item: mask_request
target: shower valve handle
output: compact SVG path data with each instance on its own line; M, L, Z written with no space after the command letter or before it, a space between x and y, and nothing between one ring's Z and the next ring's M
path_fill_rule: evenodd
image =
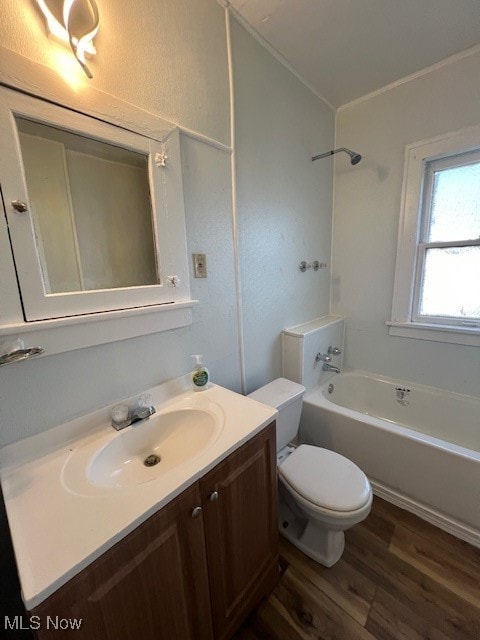
M330 346L327 351L328 355L340 355L342 352L341 348L337 347L334 347Z

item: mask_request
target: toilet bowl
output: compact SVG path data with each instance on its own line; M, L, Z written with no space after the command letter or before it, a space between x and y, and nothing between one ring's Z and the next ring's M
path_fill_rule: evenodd
M279 483L279 527L282 534L307 555L324 566L330 567L340 559L345 545L344 531L365 519L370 512L372 501L372 491L368 479L358 466L343 456L329 450L305 444L296 447L289 444L297 435L303 397L305 390L303 386L282 378L280 378L250 394L251 398L278 409L279 415L277 421L277 459Z
M364 473L350 460L332 451L308 445L300 445L279 465L280 494L283 499L280 505L280 529L283 535L310 557L329 568L340 559L344 549L344 531L365 519L370 512L372 501L372 493L370 484Z

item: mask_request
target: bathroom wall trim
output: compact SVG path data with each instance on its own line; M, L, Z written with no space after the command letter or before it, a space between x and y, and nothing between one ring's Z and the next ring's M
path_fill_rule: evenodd
M178 129L182 135L203 143L216 149L224 152L228 154L233 154L233 149L232 147L210 137L187 128L181 125L177 125Z
M199 300L192 300L187 302L148 306L144 307L88 314L67 318L61 318L32 323L14 323L0 327L0 353L6 353L15 347L16 340L21 340L26 347L41 346L45 351L39 358L74 350L184 327L192 324L193 320L192 307L199 305Z
M411 74L399 79L380 88L353 100L338 107L337 112L344 111L355 107L359 104L411 81L455 63L480 52L480 44L455 54Z
M171 122L154 113L149 112L99 89L86 82L77 95L54 69L0 46L0 84L73 110L116 125L120 127L130 129L161 142L165 141L173 128L177 127L182 134L227 153L232 153L231 147L223 141L217 140L176 123Z
M448 533L469 543L476 547L480 548L480 532L428 506L418 502L407 496L396 491L377 481L370 478L370 482L375 495L399 507L408 511Z
M227 0L216 0L220 5L230 12L237 22L254 38L279 62L291 73L310 91L330 109L335 112L336 107L331 103L294 69L282 55L262 36L255 29L251 24L247 22L235 8L231 6L231 3Z
M230 143L232 148L231 161L231 187L232 191L231 195L232 201L232 236L234 259L235 285L237 314L238 342L239 365L240 371L241 390L244 395L247 391L244 340L243 315L243 307L241 277L240 260L240 253L238 235L237 179L236 146L235 142L236 128L235 95L233 61L232 33L231 32L231 15L229 6L225 3L225 19L227 50L230 112Z

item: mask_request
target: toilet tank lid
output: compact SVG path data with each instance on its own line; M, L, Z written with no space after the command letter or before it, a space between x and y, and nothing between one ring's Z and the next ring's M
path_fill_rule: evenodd
M280 410L302 397L305 392L305 387L297 383L291 381L285 378L279 378L249 394L249 397L269 406Z

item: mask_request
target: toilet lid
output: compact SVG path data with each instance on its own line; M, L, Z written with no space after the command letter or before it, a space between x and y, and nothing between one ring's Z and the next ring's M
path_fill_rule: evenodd
M279 472L283 479L298 493L307 500L318 506L335 511L353 511L360 508L366 504L369 498L371 490L369 482L362 470L350 460L339 454L329 450L309 445L300 445L285 461L279 468Z

